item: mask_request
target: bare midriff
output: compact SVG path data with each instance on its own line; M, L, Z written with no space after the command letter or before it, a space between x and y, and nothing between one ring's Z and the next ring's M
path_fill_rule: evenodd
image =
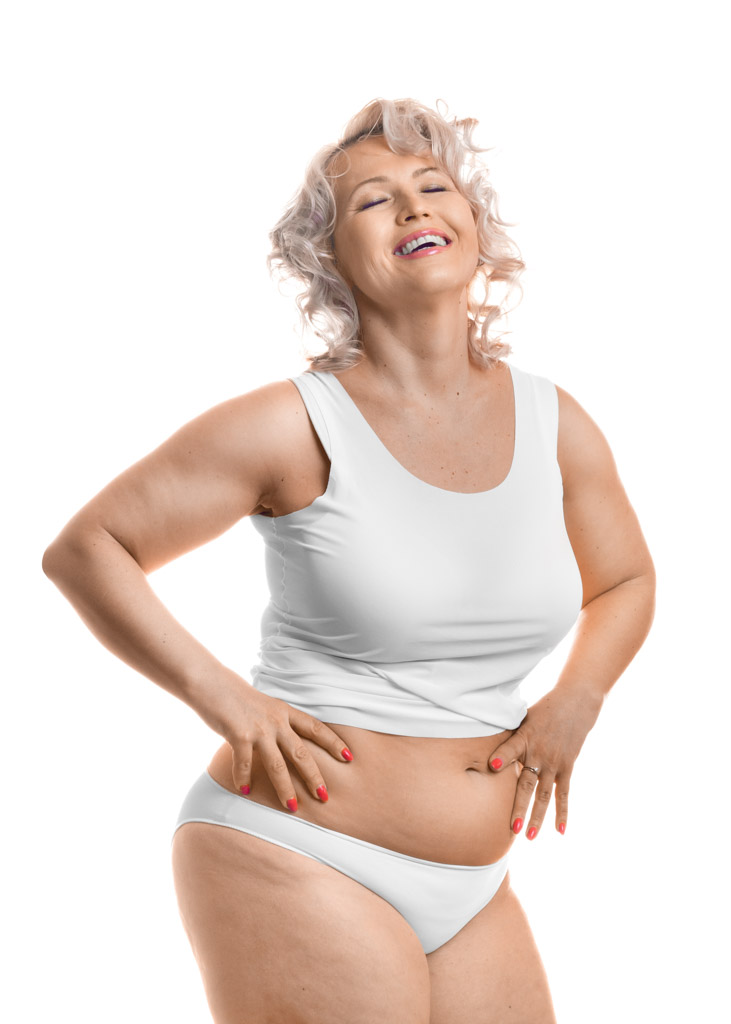
M232 778L232 749L227 742L218 749L208 767L209 775L241 799L253 801L332 829L411 856L443 863L474 865L493 863L506 854L514 838L511 828L511 814L520 767L517 763L496 774L487 766L491 754L510 735L509 731L486 737L454 738L406 737L327 722L353 754L353 762L339 762L316 743L301 738L321 770L330 799L324 803L310 793L294 767L286 761L299 806L294 814L283 806L255 749L250 795L241 795Z

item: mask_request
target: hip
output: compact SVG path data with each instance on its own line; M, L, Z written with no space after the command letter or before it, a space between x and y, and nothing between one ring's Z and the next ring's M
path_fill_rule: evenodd
M487 765L491 754L511 732L485 737L458 738L406 737L326 722L345 741L354 756L351 763L338 762L311 740L302 739L321 770L330 798L324 803L312 795L293 765L287 764L298 801L296 816L325 827L410 856L443 863L478 865L494 863L507 853L515 838L509 826L520 766L494 774ZM242 796L232 778L232 748L225 742L215 753L207 769L212 778L241 799L266 805L288 816L293 812L284 809L255 749L253 758L250 795Z

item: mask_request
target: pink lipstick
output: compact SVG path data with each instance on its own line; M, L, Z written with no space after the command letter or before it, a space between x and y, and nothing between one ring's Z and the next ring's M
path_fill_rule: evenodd
M423 229L405 236L397 244L393 252L395 256L404 259L411 259L436 254L451 246L451 240L444 232L433 229Z

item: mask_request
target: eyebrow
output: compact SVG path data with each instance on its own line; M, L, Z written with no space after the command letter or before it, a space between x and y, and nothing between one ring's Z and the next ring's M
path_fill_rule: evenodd
M381 183L386 182L390 179L384 176L376 176L359 182L353 189L349 197L349 201L357 190L368 183L378 182ZM428 166L430 167L419 168L413 172L412 177L413 178L432 172L440 173L448 177L447 172L440 168L435 166Z

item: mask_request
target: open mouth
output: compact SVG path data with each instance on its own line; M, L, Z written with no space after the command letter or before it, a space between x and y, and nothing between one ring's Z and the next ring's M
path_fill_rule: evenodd
M426 230L422 230L406 237L400 241L397 247L394 251L394 255L404 258L417 254L422 255L428 252L437 252L443 250L451 244L451 240L444 233Z

